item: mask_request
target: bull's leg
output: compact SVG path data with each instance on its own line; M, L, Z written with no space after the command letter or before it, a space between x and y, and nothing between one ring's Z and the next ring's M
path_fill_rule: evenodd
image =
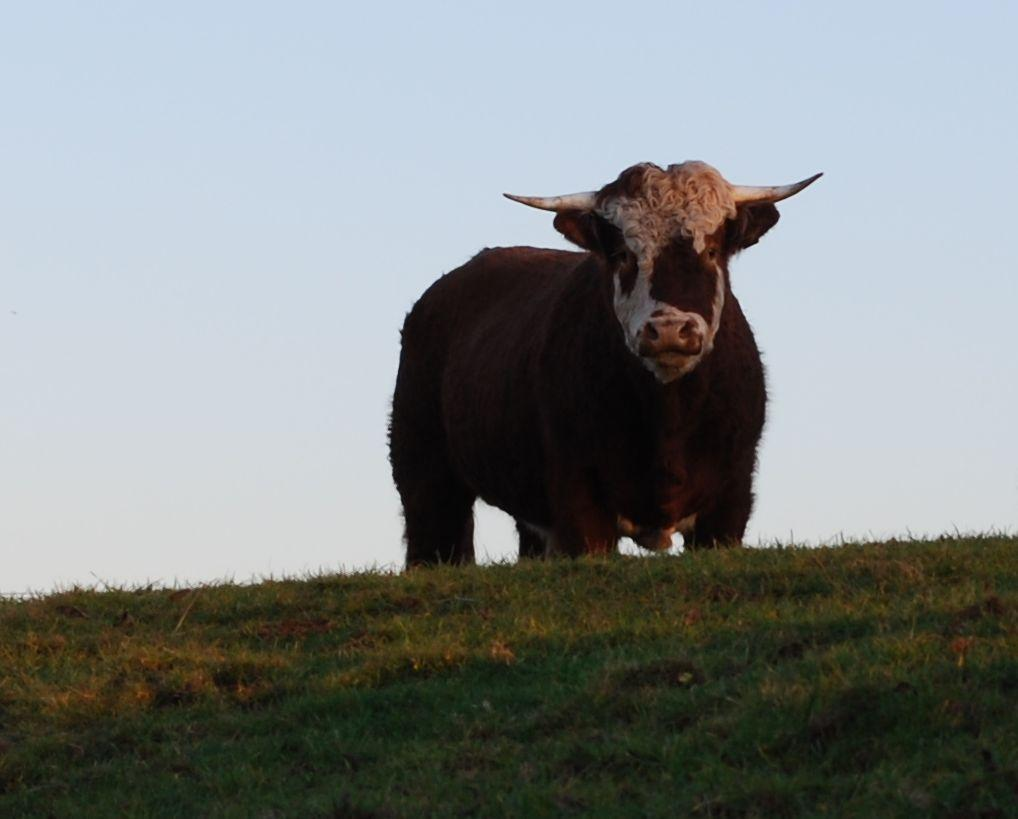
M617 515L610 514L595 503L588 488L583 483L565 484L559 494L554 512L555 523L552 534L551 547L554 553L575 557L586 555L607 555L617 551L618 535Z
M390 456L393 478L402 501L404 513L407 566L470 563L474 562L473 517L474 493L458 478L449 461L433 368L427 360L420 358L420 350L405 342L394 394L390 427Z
M602 520L593 520L588 518L567 522L557 527L553 542L554 553L571 557L590 556L603 556L613 554L617 551L618 536L613 527Z
M473 505L476 497L457 477L447 459L445 440L438 413L427 414L428 403L405 400L404 391L407 382L401 373L393 405L390 439L390 458L393 469L393 478L402 501L405 521L406 567L423 565L472 563L474 559L473 528Z
M752 473L747 471L747 477L736 481L717 498L715 503L698 513L691 529L688 533L684 532L684 546L686 550L735 546L741 545L753 505L754 498L752 490Z
M520 559L544 558L549 552L549 541L551 533L542 534L519 520L516 520L516 527L518 535Z
M421 477L420 482L403 482L399 486L404 508L407 567L441 564L465 564L474 562L474 547L473 538L474 526L473 505L475 498L439 468Z

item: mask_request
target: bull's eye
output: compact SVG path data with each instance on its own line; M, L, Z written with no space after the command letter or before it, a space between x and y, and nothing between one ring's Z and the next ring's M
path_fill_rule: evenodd
M713 247L708 249L708 256L713 259L717 257L718 253L718 252L717 248L713 248Z

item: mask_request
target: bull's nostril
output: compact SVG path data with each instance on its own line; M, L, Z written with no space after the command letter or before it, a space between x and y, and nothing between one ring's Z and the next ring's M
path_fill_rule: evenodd
M647 323L644 329L644 338L648 341L655 341L659 339L659 332L653 323Z
M696 323L692 321L686 321L678 330L679 339L686 340L693 336L696 330Z

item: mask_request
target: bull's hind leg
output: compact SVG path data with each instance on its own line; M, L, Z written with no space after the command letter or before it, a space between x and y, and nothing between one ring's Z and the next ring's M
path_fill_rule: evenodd
M475 496L456 475L448 460L445 438L431 383L414 378L427 368L404 367L402 360L393 405L390 428L390 457L394 481L401 498L404 512L407 567L425 565L474 563L474 530L473 507Z
M462 564L474 562L474 525L473 506L475 498L467 491L443 467L433 466L412 477L401 475L397 482L404 509L407 567L442 564Z
M550 536L550 532L545 533L544 535L517 519L516 523L519 545L519 555L520 559L531 558L544 558L548 552L548 540Z
M430 457L416 458L411 463L404 463L393 451L393 474L403 507L406 541L406 566L433 566L437 564L462 564L473 563L473 494L467 490L437 454L433 452Z

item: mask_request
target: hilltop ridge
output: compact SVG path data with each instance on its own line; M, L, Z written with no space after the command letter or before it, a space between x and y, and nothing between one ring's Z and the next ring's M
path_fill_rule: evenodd
M419 571L404 575L340 575L180 590L70 591L20 602L0 600L0 816L559 816L801 816L1018 816L1018 538L991 535L810 549L747 549L661 557L546 562Z

